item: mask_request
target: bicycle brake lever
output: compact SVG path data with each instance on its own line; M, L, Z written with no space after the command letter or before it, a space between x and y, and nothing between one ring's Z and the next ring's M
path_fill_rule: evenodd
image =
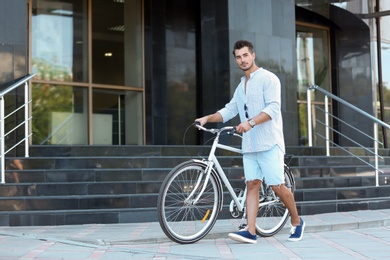
M232 135L234 135L236 132L236 127L233 128L233 129L227 132L227 134Z

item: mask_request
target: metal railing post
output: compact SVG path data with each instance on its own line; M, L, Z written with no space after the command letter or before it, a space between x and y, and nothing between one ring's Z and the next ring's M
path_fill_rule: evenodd
M25 82L24 91L24 101L25 107L24 111L25 137L25 157L29 157L29 105L28 107L29 101L29 97L28 92L29 94L28 88L28 84L29 83Z
M325 123L326 131L325 129L326 141L326 155L329 156L330 156L330 141L329 136L330 138L329 131L329 117L328 100L328 96L325 95Z
M5 125L4 120L5 120L4 107L4 99L2 96L0 99L0 139L1 137L0 144L0 150L1 160L0 164L1 172L1 183L5 183L5 135L5 128L4 130Z
M378 152L378 124L374 122L374 144L375 162L375 178L376 186L379 186L379 175Z
M312 125L311 104L311 91L308 87L307 92L307 118L308 118L307 122L308 134L307 132L308 138L308 146L311 147L312 147Z

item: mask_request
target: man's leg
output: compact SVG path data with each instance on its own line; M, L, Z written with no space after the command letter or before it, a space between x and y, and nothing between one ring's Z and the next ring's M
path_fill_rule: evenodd
M261 183L261 181L259 180L254 180L252 181L247 181L246 185L247 185L246 207L248 230L252 235L256 235L256 229L255 225L259 207L259 191Z
M247 185L246 205L247 221L248 227L247 225L247 230L241 230L237 232L233 233L229 233L229 237L234 240L241 242L250 243L257 243L256 226L255 227L256 222L256 218L258 213L259 201L259 189L261 184L261 180L253 180L251 181L247 181L246 185Z
M298 214L296 205L294 197L291 191L283 184L282 185L278 185L272 186L273 191L278 195L289 211L291 218L291 222L292 226L298 226L300 223L300 218Z
M284 185L277 185L272 187L275 193L279 196L282 201L286 206L289 211L291 218L291 223L292 227L290 231L290 236L288 240L291 241L299 241L302 239L305 227L305 222L300 218L298 214L294 197L291 191Z
M247 191L246 198L246 205L247 225L247 230L243 230L233 233L229 233L229 237L234 240L241 242L250 243L257 243L256 226L256 218L258 213L259 201L259 190L261 183L262 178L261 173L256 157L257 157L257 153L250 153L248 154L244 154L243 159L245 175Z

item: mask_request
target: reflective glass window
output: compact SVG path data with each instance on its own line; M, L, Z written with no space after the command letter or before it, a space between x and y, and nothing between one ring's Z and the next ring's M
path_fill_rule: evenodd
M34 0L32 3L32 47L31 51L32 61L32 70L39 74L35 79L72 82L87 82L88 78L88 50L87 31L88 27L87 18L87 0L65 0L61 1L51 0Z
M92 2L92 59L93 83L139 87L143 87L142 68L142 41L140 36L142 36L141 1L100 0Z
M380 21L381 27L381 45L382 77L384 95L384 99L385 105L390 111L390 74L388 73L390 70L390 16L383 16ZM382 1L382 6L386 10L390 10L390 2L383 3L387 1Z
M93 94L93 113L92 117L93 125L93 144L98 145L102 144L113 145L133 144L138 145L143 143L142 124L142 109L143 105L142 98L142 93L135 91L126 91L102 89L94 89Z
M87 102L88 92L86 88L59 85L41 84L33 83L32 88L32 114L33 118L32 123L32 136L33 144L88 144L88 134L87 130L88 116Z
M383 88L382 89L383 93L384 113L384 121L388 123L390 120L390 74L388 73L390 70L390 16L384 16L380 18L381 30L381 48L382 84ZM389 1L381 1L381 6L382 10L390 10L390 5ZM390 134L387 130L387 144L390 144ZM380 108L381 107L377 106L379 118L381 118L381 113ZM379 127L380 134L378 135L383 138L382 131L383 131L382 127ZM379 92L377 100L379 105ZM376 56L378 52L375 52ZM375 46L376 48L376 41Z

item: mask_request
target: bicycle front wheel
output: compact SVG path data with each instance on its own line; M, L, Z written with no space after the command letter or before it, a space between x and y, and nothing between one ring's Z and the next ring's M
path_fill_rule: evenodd
M289 211L278 196L273 192L271 187L265 185L264 181L261 186L263 186L260 191L260 205L258 215L256 222L256 231L259 236L266 237L272 236L278 233L284 226L289 218ZM295 184L293 176L288 166L285 165L284 173L285 181L285 186L293 193L295 190Z
M222 196L221 185L214 171L211 172L209 180L205 183L205 171L207 167L205 163L193 161L189 161L179 165L168 174L160 189L157 207L160 226L166 235L173 241L182 244L194 243L207 235L214 225L221 208ZM205 188L203 193L199 193Z

